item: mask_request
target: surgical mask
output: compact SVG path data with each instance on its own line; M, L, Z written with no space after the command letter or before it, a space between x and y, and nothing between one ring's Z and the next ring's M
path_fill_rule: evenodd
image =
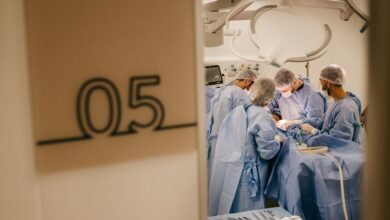
M329 90L320 90L322 94L323 95L327 98L329 96L328 91Z
M331 96L326 96L326 100L327 104L328 107L335 102L334 98Z
M290 97L292 94L292 92L290 91L286 91L288 92L281 92L282 96L286 98Z
M321 89L321 93L325 96L328 108L334 101L334 98L333 97L329 95L329 87L328 89L322 90Z
M252 101L256 98L256 94L253 92L249 91L249 94L248 94L250 98L251 102Z

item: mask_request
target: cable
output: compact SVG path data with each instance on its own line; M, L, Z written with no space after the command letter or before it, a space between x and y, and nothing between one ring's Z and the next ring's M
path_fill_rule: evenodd
M317 147L306 147L308 146L302 148L298 148L298 151L305 154L321 154L335 161L336 161L338 168L339 172L340 184L341 197L342 201L343 212L345 220L349 220L347 210L345 197L344 180L342 168L340 163L338 159L332 155L327 153L328 149L327 147L321 147L323 146ZM309 149L314 148L313 150L309 150Z
M322 154L336 161L339 171L340 181L341 195L342 199L342 203L343 209L345 220L348 220L348 215L346 205L345 196L344 183L344 179L341 165L338 159L334 157L334 156L327 153L324 153Z

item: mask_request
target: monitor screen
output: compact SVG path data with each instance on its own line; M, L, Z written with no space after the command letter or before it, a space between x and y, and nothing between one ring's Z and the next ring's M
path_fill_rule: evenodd
M221 84L223 83L222 73L221 75L220 67L217 65L214 65L210 66L206 66L206 85L210 85Z

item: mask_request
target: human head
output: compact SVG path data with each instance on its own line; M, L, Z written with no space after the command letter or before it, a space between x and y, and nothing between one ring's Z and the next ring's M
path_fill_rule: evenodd
M276 74L274 78L274 83L276 87L277 90L281 92L281 94L285 97L289 97L296 89L294 86L296 79L294 73L287 69L283 68L276 73Z
M320 74L320 82L322 90L327 91L329 95L330 93L330 89L333 87L341 87L345 84L346 80L346 73L344 69L340 66L335 64L325 66L321 71Z
M335 64L330 64L332 65L325 66L321 71L320 75L320 79L326 80L336 85L344 85L346 80L346 73L344 69L340 66Z
M255 105L262 106L266 106L273 99L275 90L275 86L274 82L270 79L266 78L258 78L254 83L251 90L250 97L251 102Z
M256 79L257 79L256 74L251 70L248 69L241 71L236 78L236 86L237 84L240 88L249 90L253 84Z

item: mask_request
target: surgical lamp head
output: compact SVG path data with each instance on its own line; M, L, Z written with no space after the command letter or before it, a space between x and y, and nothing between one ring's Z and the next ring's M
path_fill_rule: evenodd
M253 104L259 106L267 106L270 102L273 99L275 90L275 86L272 80L267 78L258 78L254 83L251 90L250 95L250 99Z

